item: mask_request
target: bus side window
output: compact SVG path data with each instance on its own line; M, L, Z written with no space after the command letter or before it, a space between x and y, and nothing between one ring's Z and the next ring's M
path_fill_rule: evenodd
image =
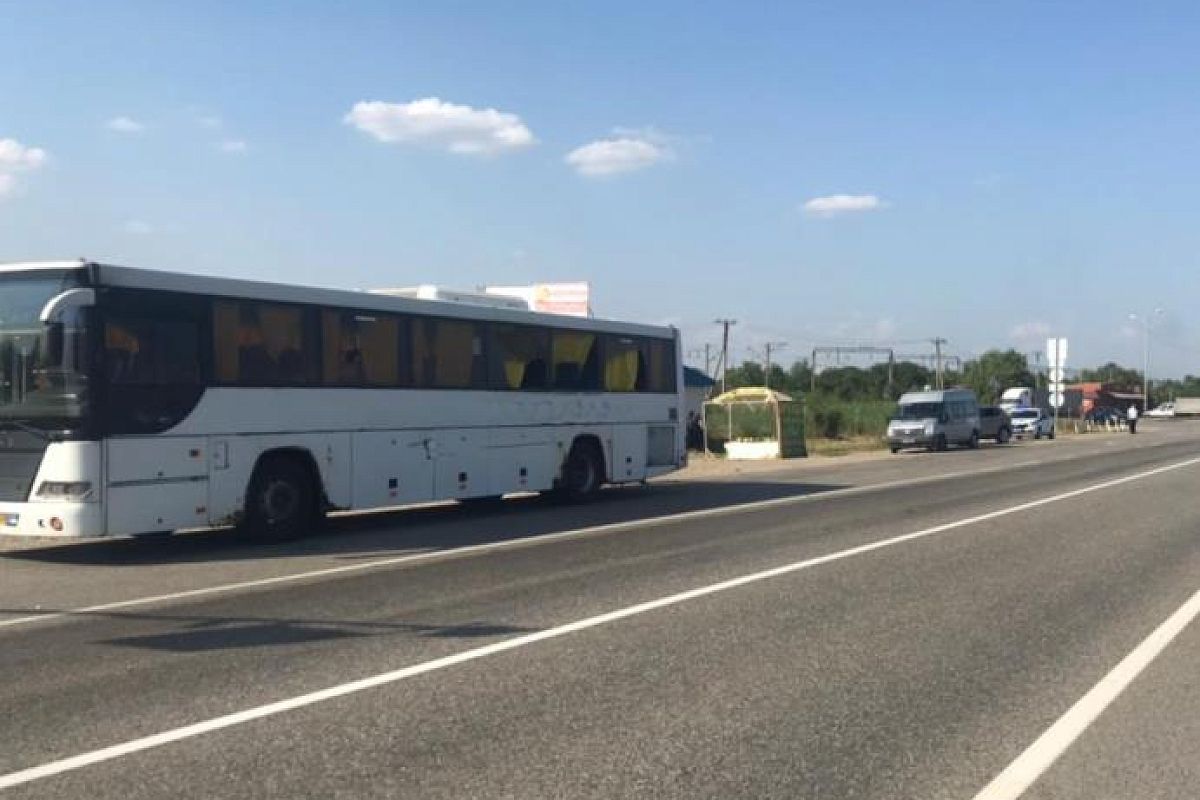
M311 314L301 307L250 301L233 301L219 300L214 304L213 319L216 374L219 382L246 385L309 385L315 383L320 363L314 349L315 336L310 323Z
M193 386L200 384L199 337L197 325L193 322L172 320L136 319L114 318L105 323L105 361L108 380L113 384L153 386Z
M610 392L631 392L639 390L639 379L644 380L645 369L643 356L638 341L630 337L616 336L607 336L605 343L605 356L604 389Z
M397 319L389 315L367 312L324 310L322 314L324 382L330 385L357 386L396 386L400 384L398 352L401 344Z
M523 325L493 324L490 328L491 339L489 352L491 368L490 384L492 388L522 390L546 389L548 376L549 344L548 332L544 329Z
M675 392L677 383L674 342L660 339L648 339L646 347L649 364L647 385L645 390L650 392L669 393Z
M434 388L482 388L486 386L486 366L481 326L471 321L448 319L416 319L414 324L413 345L413 361L416 385Z
M596 334L574 331L554 330L552 338L552 384L554 389L568 391L594 391L600 388L600 375L599 338Z

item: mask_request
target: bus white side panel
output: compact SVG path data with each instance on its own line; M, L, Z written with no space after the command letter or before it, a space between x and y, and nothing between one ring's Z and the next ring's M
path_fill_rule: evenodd
M353 508L367 508L391 506L433 500L434 488L431 433L427 431L414 431L378 432L358 432L354 435Z
M546 491L552 488L559 471L566 450L555 440L557 431L548 427L534 428L502 428L491 432L487 451L489 494L499 494L524 491Z
M110 486L108 493L108 531L114 535L126 535L204 526L208 523L207 503L208 497L208 482L202 477L132 485Z
M197 437L147 437L143 438L113 438L106 443L106 511L108 533L116 535L126 535L206 525L208 520L206 441Z
M141 438L112 438L107 443L107 477L109 485L179 478L206 477L208 460L206 455L207 442L201 437L160 437Z
M244 511L246 490L259 456L271 450L299 450L310 454L318 469L326 496L332 506L339 508L352 508L351 480L352 476L351 432L307 433L211 437L209 441L209 515L211 524L228 524Z
M612 482L617 483L643 480L646 476L647 450L647 425L613 425L613 438L611 474Z
M480 429L454 429L434 432L433 441L434 469L434 494L439 499L481 496L491 493L487 460L487 431Z

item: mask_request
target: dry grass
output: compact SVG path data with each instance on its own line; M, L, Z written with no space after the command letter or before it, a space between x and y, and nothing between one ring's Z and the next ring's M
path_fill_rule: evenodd
M807 447L810 455L819 456L839 456L862 452L881 450L886 448L886 443L881 436L857 436L836 439L814 438L807 439Z

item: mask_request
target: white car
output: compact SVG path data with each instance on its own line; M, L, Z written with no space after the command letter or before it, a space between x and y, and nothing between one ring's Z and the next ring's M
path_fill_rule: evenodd
M1044 409L1036 408L1019 408L1009 412L1012 423L1012 433L1014 437L1019 438L1031 437L1038 440L1044 436L1050 439L1055 439L1054 419Z
M1175 404L1172 402L1166 402L1146 412L1144 416L1155 418L1175 417Z

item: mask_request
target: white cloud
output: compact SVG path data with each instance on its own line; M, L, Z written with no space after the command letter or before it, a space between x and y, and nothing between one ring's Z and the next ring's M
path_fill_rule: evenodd
M48 157L46 151L40 148L24 146L15 139L5 138L0 140L0 199L16 192L18 186L16 177L18 173L34 171L43 166Z
M650 133L619 129L613 138L597 140L579 147L567 154L565 161L581 175L589 177L599 177L631 172L647 168L673 157L673 152L665 142Z
M120 133L135 134L142 133L145 129L145 125L125 116L119 116L108 120L105 124L106 128L111 131Z
M12 172L36 169L43 165L47 157L46 153L43 149L34 147L26 147L13 138L0 139L0 171L11 173Z
M837 194L810 199L804 204L803 209L806 213L817 216L829 217L844 213L876 210L884 207L884 203L877 195L859 195Z
M244 140L228 139L221 142L218 147L222 152L230 154L242 154L246 152L248 148L247 144Z
M126 222L122 227L123 231L128 234L137 236L148 235L154 232L154 227L148 223L141 220L133 219Z
M197 118L200 125L206 128L214 130L219 129L223 126L223 121L221 117L216 115L207 115Z
M533 134L517 115L490 108L482 109L450 103L432 97L401 104L378 101L359 101L342 120L381 142L417 144L443 148L457 154L492 155L527 147L535 143Z
M1019 323L1013 326L1009 333L1010 338L1019 342L1033 343L1040 342L1051 335L1051 327L1048 323L1037 321L1028 321Z

